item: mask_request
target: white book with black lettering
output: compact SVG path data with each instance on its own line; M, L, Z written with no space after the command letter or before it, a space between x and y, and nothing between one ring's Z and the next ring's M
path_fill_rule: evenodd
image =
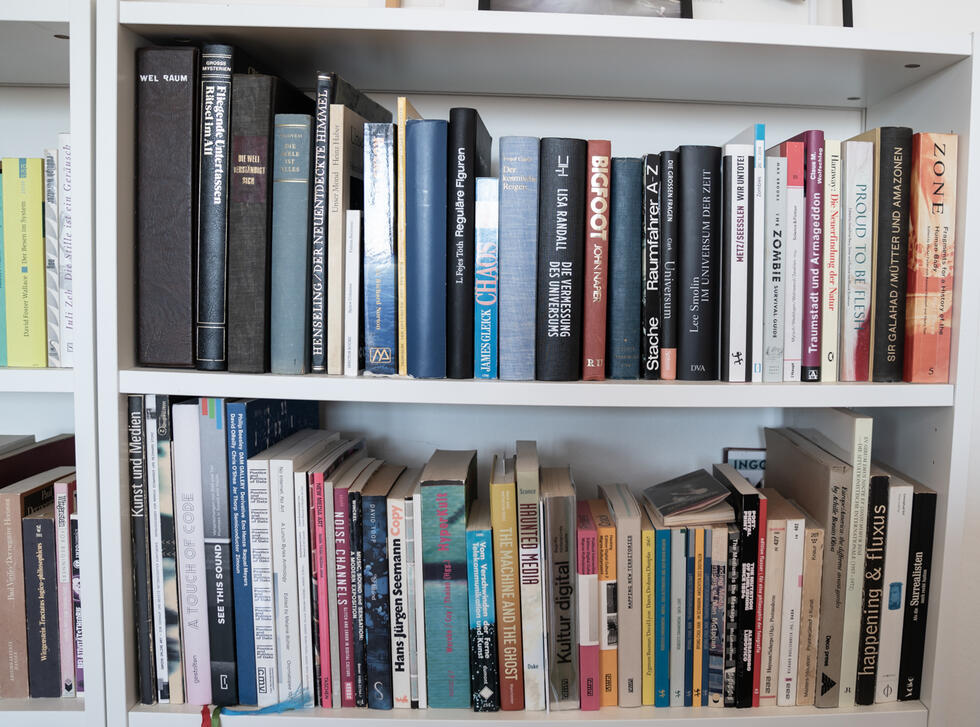
M721 380L736 382L751 381L751 314L750 286L752 281L751 254L753 231L753 215L752 163L754 150L751 144L729 144L724 147L722 182L723 186L723 226L721 350Z
M786 227L787 204L786 189L787 176L786 158L779 156L771 156L766 167L767 182L766 187L765 232L764 353L763 382L782 382L784 377L784 347Z

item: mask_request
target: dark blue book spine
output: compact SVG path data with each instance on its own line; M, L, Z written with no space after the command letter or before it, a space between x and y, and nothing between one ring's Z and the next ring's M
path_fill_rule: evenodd
M388 123L365 123L364 143L363 298L364 303L363 320L365 355L365 372L392 376L397 371L396 314L395 178L395 125Z
M685 621L685 655L684 684L684 706L693 706L693 650L694 628L694 593L695 571L695 533L696 529L692 527L687 532L686 576Z
M535 376L535 325L537 270L538 204L540 141L534 137L502 137L499 143L500 168L499 189L499 376L505 380L533 380Z
M709 698L710 643L711 599L710 587L711 581L711 546L712 532L711 528L704 528L704 570L702 594L703 611L702 616L702 649L701 706L708 706Z
M610 261L608 291L607 374L611 379L637 379L640 374L640 344L642 325L642 308L643 212L642 203L643 181L643 162L638 158L613 158L611 168L612 203L610 218Z
M499 269L498 226L498 184L495 178L482 177L477 179L475 216L476 220L475 238L474 331L474 378L496 379L498 375L498 273Z
M446 222L447 121L439 120L409 120L406 130L406 215L407 237L406 243L407 307L407 363L409 375L418 378L444 378L446 374Z
M670 673L669 669L670 643L669 623L670 593L671 533L669 529L661 528L656 531L656 557L655 614L655 666L654 670L655 690L655 707L668 707L670 696Z
M271 287L270 342L271 372L281 374L302 374L310 371L310 257L311 153L311 116L303 114L277 114L275 118L271 261Z
M367 683L367 703L371 709L393 709L388 560L387 551L387 497L374 495L362 497L363 526L362 530L363 570L363 586Z

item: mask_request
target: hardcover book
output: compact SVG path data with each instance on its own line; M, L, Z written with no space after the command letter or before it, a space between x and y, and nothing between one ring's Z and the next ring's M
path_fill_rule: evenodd
M497 654L497 636L490 509L487 501L475 501L472 505L466 530L466 544L468 583L470 672L471 682L471 698L474 712L494 712L500 710L499 680Z
M644 172L642 160L637 158L612 158L609 258L608 325L606 359L608 375L613 379L634 379L640 377L641 345L643 322L642 289L646 284L643 275L643 266L635 263L645 258L643 235L643 198Z
M644 241L642 303L643 310L642 321L643 344L642 361L642 377L649 380L660 379L660 345L663 302L662 296L661 235L661 167L660 154L646 154L643 159L644 180L643 207Z
M821 351L821 381L838 381L838 351L840 312L841 226L842 190L842 166L841 141L825 140L825 172L822 268Z
M874 144L864 141L844 141L842 145L842 192L841 245L842 249L840 338L838 354L839 362L839 380L844 381L870 381L872 301L875 179L873 162Z
M367 373L389 375L397 373L397 345L395 211L396 203L395 176L396 163L395 126L390 123L366 123L364 129L364 171L363 257L364 275L363 308L364 332L364 366ZM352 334L345 329L346 336Z
M679 181L678 177L679 155L677 151L663 151L661 155L661 180L660 195L662 295L662 314L660 352L661 360L661 378L667 380L676 380L678 326L679 314L677 308L679 301L677 268L679 247L679 234L678 203Z
M406 128L408 119L418 120L422 118L406 97L401 96L397 98L397 192L397 285L398 307L397 315L398 329L397 347L398 351L398 375L407 376L407 264L406 260L407 250L407 141Z
M680 476L645 489L644 496L649 505L663 521L666 526L685 524L681 522L682 516L687 515L704 523L722 522L717 519L718 511L713 508L729 497L729 492L720 481L702 469Z
M729 144L724 147L722 165L722 226L721 327L720 376L723 381L736 382L752 381L751 347L752 343L752 319L753 227L752 191L753 185L753 147L748 144Z
M604 380L606 372L606 336L607 324L611 187L610 180L611 146L609 140L588 140L586 166L588 177L588 187L586 193L586 230L585 261L586 277L583 313L583 353L582 368L584 380Z
M494 564L495 601L496 607L499 668L500 708L506 711L522 710L524 706L524 668L523 664L519 542L518 533L518 502L513 458L495 455L492 463L489 488Z
M787 141L769 150L766 155L772 158L778 156L786 159L786 205L784 249L783 316L784 344L783 355L783 381L801 381L803 340L806 205L805 188L805 156L803 142Z
M598 607L597 542L597 531L588 502L580 500L576 504L577 526L577 569L576 590L578 605L579 706L584 711L598 710L600 705L599 640L600 621Z
M498 199L499 187L497 178L481 177L476 180L474 280L474 295L473 378L496 379L498 375L498 219Z
M768 157L766 168L765 233L764 297L765 301L764 313L763 368L763 382L783 382L784 362L785 293L787 230L787 171L786 158L779 156Z
M30 698L55 698L63 696L63 686L61 680L61 655L58 647L59 633L58 583L54 503L50 503L42 509L24 516L21 524L23 543L24 592L26 609L27 659Z
M524 679L525 709L529 711L544 711L546 704L545 679L545 630L543 596L543 552L538 512L540 497L539 474L539 463L536 442L519 440L516 444L515 470L517 494L522 630L522 643L524 662Z
M577 516L574 484L568 467L541 468L541 492L543 532L542 542L547 544L546 587L548 635L548 705L551 710L569 710L579 708L579 664L576 643L578 628L578 611L575 591L576 529ZM638 536L633 543L639 548ZM638 597L635 606L639 613Z
M595 523L597 536L597 557L599 628L599 673L600 685L599 700L600 706L618 706L619 700L618 656L619 632L617 586L617 567L616 528L605 499L588 500L590 512Z

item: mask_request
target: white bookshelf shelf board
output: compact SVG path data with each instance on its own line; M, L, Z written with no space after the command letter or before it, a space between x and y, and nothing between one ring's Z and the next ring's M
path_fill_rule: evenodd
M133 369L121 371L119 376L120 394L165 392L173 395L309 399L313 400L394 403L431 403L469 405L587 407L816 407L841 406L864 407L945 407L953 404L953 385L870 384L853 383L825 384L734 384L722 383L617 381L591 382L567 382L446 380L312 375L302 376L258 375L162 370Z
M69 41L55 36L69 36L70 0L4 0L0 5L0 79L0 85L35 86L67 86L69 82Z
M0 392L71 393L74 389L74 370L61 368L0 368Z
M660 99L861 107L874 103L971 55L970 34L902 34L838 28L630 17L475 11L447 12L429 9L335 8L303 2L150 2L126 0L120 3L119 22L151 40L208 39L220 27L222 38L250 51L255 57L273 59L279 72L301 87L309 87L312 68L343 68L350 81L367 90L382 91Z
M85 697L69 699L52 698L36 699L22 699L0 700L0 723L18 727L53 727L62 723L77 724L78 717L85 711Z

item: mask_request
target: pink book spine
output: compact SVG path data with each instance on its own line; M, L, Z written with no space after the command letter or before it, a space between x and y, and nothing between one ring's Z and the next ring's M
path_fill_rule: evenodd
M334 528L337 580L336 587L337 595L339 630L338 636L340 656L341 693L341 707L355 707L355 694L353 644L353 615L351 595L350 564L350 537L348 507L348 488L335 488L333 493L334 499Z
M324 472L313 472L312 477L310 504L310 520L314 525L311 531L311 567L314 573L317 592L316 607L317 638L319 657L319 675L320 707L331 708L333 698L331 687L330 633L328 583L328 570L325 556L326 550L327 527L325 522L324 479Z
M54 486L55 523L56 541L56 562L59 627L59 645L61 673L62 697L76 697L75 680L74 618L72 583L72 552L70 530L70 520L73 508L75 480L65 482L57 482Z
M598 710L600 706L598 585L597 564L597 533L588 503L580 500L577 504L577 579L579 606L579 634L580 708L584 711Z

